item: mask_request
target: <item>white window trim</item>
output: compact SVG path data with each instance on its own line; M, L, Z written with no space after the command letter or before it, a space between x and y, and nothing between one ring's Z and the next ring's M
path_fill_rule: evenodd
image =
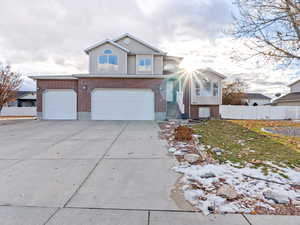
M107 48L103 50L101 55L98 55L97 62L97 68L101 70L102 71L109 72L114 71L118 71L120 68L120 64L119 57L120 59L119 55L116 54L115 55L113 50L109 48ZM117 62L117 64L110 64L109 61L109 56L116 56ZM107 58L107 59L106 63L102 64L100 62L100 57L102 56L106 56ZM103 53L107 50L109 50L112 52L111 54ZM113 67L113 69L109 68L112 67Z
M196 83L199 81L194 81L193 83L194 91L193 91L196 97L220 97L221 95L221 91L219 90L221 90L220 86L221 86L219 81L213 80L209 80L210 84L210 95L208 96L206 96L199 94L198 96L197 91ZM215 82L218 86L218 95L214 96L214 84ZM204 88L201 83L200 81L200 94L201 92L202 88Z
M152 55L148 54L150 55L136 55L136 74L154 74L154 57L153 53ZM147 71L140 71L139 68L139 61L142 59L147 59L145 58L150 58L151 60L152 65L151 66L151 70Z

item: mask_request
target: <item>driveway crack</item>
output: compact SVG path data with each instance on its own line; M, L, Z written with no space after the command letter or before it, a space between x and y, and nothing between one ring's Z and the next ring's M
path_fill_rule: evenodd
M94 166L75 191L71 196L66 202L63 206L63 208L65 208L78 192L81 188L86 182L98 166L103 159L105 159L105 157L112 147L116 142L128 126L129 122L127 121L118 134L114 139L110 145L108 147L102 156L98 160Z

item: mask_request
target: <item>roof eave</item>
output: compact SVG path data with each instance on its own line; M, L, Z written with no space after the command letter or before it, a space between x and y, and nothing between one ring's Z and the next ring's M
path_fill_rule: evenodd
M104 44L109 43L115 46L128 53L131 51L126 48L116 43L115 42L108 39L106 39L93 45L84 50L85 53L88 54L89 54L89 52L98 47Z
M167 55L167 53L162 51L159 49L136 37L128 33L126 33L116 38L112 39L113 42L114 40L114 42L119 40L125 37L129 37L137 41L150 48L162 54L163 55Z

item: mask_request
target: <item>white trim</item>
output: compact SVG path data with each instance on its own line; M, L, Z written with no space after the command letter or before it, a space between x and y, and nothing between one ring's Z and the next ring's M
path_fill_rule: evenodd
M154 61L154 55L152 53L152 73L150 74L154 74L154 66L155 62Z
M137 75L139 74L133 75L120 74L118 75L110 75L92 74L73 74L75 75L61 76L53 75L52 77L51 75L45 76L30 76L31 79L38 80L45 80L43 79L50 80L76 80L79 78L145 78L162 79L166 79L172 77L172 75L163 75L159 74L147 75Z
M115 46L128 53L129 52L131 51L126 48L108 39L106 39L93 45L84 50L86 53L87 54L92 50L95 48L96 48L106 43L109 43Z
M139 39L136 37L128 33L126 33L114 39L111 40L114 41L114 42L119 40L125 37L128 37L138 42L139 42L144 45L164 55L168 54L167 53L160 50L161 49L156 48L153 46L144 41Z
M63 91L70 91L75 93L76 97L75 105L76 111L76 115L74 119L67 119L70 120L78 120L77 111L78 113L78 107L77 109L78 105L77 106L78 97L77 92L73 89L45 89L42 93L42 119L45 120L53 120L53 119L49 119L45 118L45 94L50 91L50 92L53 91L58 91L56 92ZM54 119L56 120L60 120L60 119ZM66 119L62 119L61 120L65 120Z
M126 75L122 74L118 75L106 75L88 74L89 75L82 74L74 75L74 77L80 78L84 77L85 78L142 78L165 79L169 78L169 76L167 75L161 75L157 74L149 75Z
M128 53L125 58L125 69L127 75L128 73Z
M41 79L39 80L46 79L51 79L66 80L77 80L77 78L72 75L39 75L35 76L27 76L30 78L34 80Z

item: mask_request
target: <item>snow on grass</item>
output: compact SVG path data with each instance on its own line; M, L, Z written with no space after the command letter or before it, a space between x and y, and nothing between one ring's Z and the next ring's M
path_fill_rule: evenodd
M254 210L255 206L262 206L266 208L272 209L273 200L265 199L263 193L269 190L278 194L287 196L290 200L295 201L300 200L300 190L294 189L291 184L300 182L300 173L290 169L283 169L289 178L289 179L283 177L275 173L270 172L267 176L259 169L251 168L247 167L243 168L237 168L227 164L189 165L185 163L173 168L177 172L183 174L181 181L183 185L182 189L186 200L206 214L208 214L209 210L217 212L240 213L249 213ZM227 184L234 188L239 197L234 200L229 200L217 195L218 188L225 184ZM246 176L252 176L258 178L265 179L280 183L284 183L284 185L257 179L250 178ZM207 173L213 173L216 177L205 178Z

